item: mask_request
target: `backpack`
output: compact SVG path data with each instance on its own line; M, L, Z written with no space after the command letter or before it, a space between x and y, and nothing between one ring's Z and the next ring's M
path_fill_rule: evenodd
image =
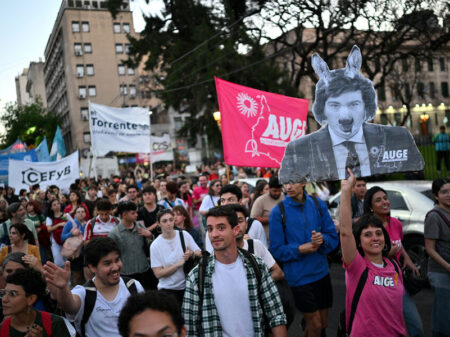
M188 274L197 264L199 264L201 257L199 257L195 255L193 255L183 264L183 268L185 275L189 275ZM183 254L186 250L186 247L183 232L183 230L180 230L178 231L181 243Z
M361 275L359 280L352 300L349 321L348 330L346 326L346 322L345 309L339 313L339 318L337 332L337 337L346 337L350 336L353 322L358 304L360 298L364 287L368 277L368 267L366 267ZM396 273L400 275L399 269L397 264L394 260L389 258L389 262L390 261L394 267Z
M248 226L246 231L245 234L248 234L251 227L255 219L256 220L255 218L248 218Z
M52 337L52 321L50 313L44 311L40 311L43 328L48 337ZM10 327L11 317L7 317L3 322L1 326L0 333L0 337L8 337L10 334Z
M92 279L88 281L82 286L85 288L86 292L84 310L82 318L80 325L81 331L81 336L86 336L85 327L91 315L94 308L97 296L97 290L94 283ZM137 289L135 281L136 280L126 277L121 276L124 282L131 295L138 294Z

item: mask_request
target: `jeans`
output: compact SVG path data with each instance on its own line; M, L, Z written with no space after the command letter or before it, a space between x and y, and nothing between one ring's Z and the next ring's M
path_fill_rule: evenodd
M434 297L432 319L432 333L433 337L443 337L450 336L450 321L449 317L450 309L450 273L428 272L428 276L431 284L434 290Z
M421 318L418 311L414 301L409 293L405 289L405 294L403 297L403 313L407 330L410 337L424 337L424 333Z

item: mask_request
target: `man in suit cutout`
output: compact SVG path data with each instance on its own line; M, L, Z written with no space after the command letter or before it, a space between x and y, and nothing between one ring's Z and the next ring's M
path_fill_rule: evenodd
M367 122L375 117L377 106L376 92L371 81L363 77L360 71L361 63L361 54L358 47L354 46L347 60L346 68L330 71L326 63L315 53L312 58L312 65L320 78L316 86L316 97L312 109L316 120L322 126L320 130L290 142L287 146L280 170L280 179L282 183L319 181L344 179L346 175L346 167L350 167L357 177L396 172L424 170L424 162L409 131L403 127L395 127L372 124Z

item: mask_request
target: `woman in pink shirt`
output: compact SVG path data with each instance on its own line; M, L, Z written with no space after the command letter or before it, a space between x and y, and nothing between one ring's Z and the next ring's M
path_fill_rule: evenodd
M402 245L403 236L402 223L396 218L390 216L390 202L387 194L385 190L378 186L374 186L367 191L364 200L364 214L372 214L382 221L384 227L388 233L391 241L391 248L388 257L395 258L402 267L402 269L408 267L414 272L416 276L420 277L420 272L412 261ZM403 312L408 333L412 337L423 337L424 333L421 318L414 301L408 291L405 291L405 295L403 299Z
M350 178L346 181L342 181L340 208L340 232L341 246L346 278L346 327L350 336L407 336L402 312L404 291L403 282L399 267L396 262L387 258L391 248L391 241L387 232L379 218L370 214L363 215L354 225L352 230L351 195L356 180L353 174L349 169ZM351 315L352 302L359 282L363 274L367 274L367 278L364 284L354 315Z

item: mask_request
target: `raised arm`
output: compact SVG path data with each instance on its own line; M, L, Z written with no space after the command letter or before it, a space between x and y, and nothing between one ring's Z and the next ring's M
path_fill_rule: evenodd
M352 226L352 216L351 205L350 198L351 200L352 189L356 181L352 171L348 169L350 175L348 180L341 180L341 191L339 219L340 225L340 231L341 247L343 259L344 263L347 265L351 264L355 258L356 254L356 243L353 235Z

